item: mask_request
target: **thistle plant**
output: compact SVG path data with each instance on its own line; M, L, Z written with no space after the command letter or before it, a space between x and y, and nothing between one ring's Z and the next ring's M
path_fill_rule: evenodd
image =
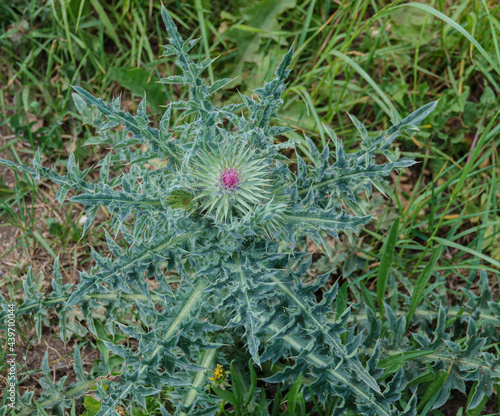
M110 256L91 250L95 266L88 272L81 272L78 285L63 285L57 261L54 267L53 293L45 297L36 290L31 271L25 283L27 299L18 312L32 314L40 324L51 307L61 316L61 337L65 340L65 317L69 310L81 311L93 335L102 341L100 374L119 374L120 378L104 379L84 372L75 352L76 382L62 394L49 375L47 357L43 366L46 395L39 402L61 415L70 404L69 398L81 396L91 387L100 404L99 416L118 414L116 409L134 402L145 407L145 397L167 392L169 405L161 408L164 414L215 415L219 410L218 398L210 393L199 394L216 363L229 364L223 349L241 341L256 367L266 362L274 365L293 356L293 364L280 368L265 380L282 383L302 377L307 380L309 394L322 401L336 399L336 414L414 416L418 397L411 393L409 382L427 364L423 361L400 360L386 372L382 348L433 349L436 357L452 344L421 337L415 341L406 337L404 319L387 307L389 318L385 327L366 304L354 305L354 309L366 316L360 323L336 300L338 284L323 292L320 302L316 297L331 276L326 273L307 286L303 280L311 265L311 256L303 250L306 235L321 246L328 236L338 238L342 232L356 233L373 218L364 212L361 194L368 198L392 171L414 165L414 161L396 157L390 149L394 140L405 131L415 132L418 125L437 105L431 102L384 131L371 135L355 117L351 116L361 139L359 150L346 153L342 141L326 126L332 147L319 148L307 137L308 156L291 155L295 142L281 140L288 128L275 125L292 60L293 46L284 56L272 79L250 97L242 95L243 104L218 107L209 99L232 80L226 78L207 86L201 75L212 61L193 62L188 52L198 41L182 39L165 7L161 13L171 40L163 55L175 57L182 74L162 79L162 83L189 87L189 100L170 102L157 128L152 127L143 99L135 116L122 110L119 97L108 104L75 85L74 100L85 122L97 128L101 143L112 150L99 162L100 176L98 182L86 181L89 169L81 170L71 154L65 176L43 166L38 152L30 166L1 159L2 164L37 178L46 177L60 186L56 198L61 204L71 188L78 192L70 200L84 205L87 219L82 231L87 234L100 206L106 208L112 217L106 235ZM455 324L458 338L465 327L474 339L492 339L491 325L487 336L460 315ZM491 363L493 359L472 346L464 354L464 361ZM184 111L186 123L171 127L172 110ZM477 388L476 402L492 394L491 389ZM441 336L447 311L442 310L436 334ZM481 372L467 372L466 380L482 380ZM498 367L489 367L488 377L498 380ZM165 162L154 171L148 161L158 160ZM98 309L107 311L103 322L95 314ZM109 356L121 357L119 367L114 366ZM134 311L134 319L123 320L128 311ZM488 314L498 317L499 311L492 306ZM128 172L115 173L124 164L129 167ZM23 397L27 409L32 397ZM376 162L381 154L387 162ZM491 307L486 300L483 310Z

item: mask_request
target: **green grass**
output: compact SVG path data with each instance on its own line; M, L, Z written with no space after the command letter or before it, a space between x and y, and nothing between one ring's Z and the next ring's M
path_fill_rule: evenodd
M350 146L359 140L347 113L372 126L402 117L432 100L440 99L438 110L429 117L420 134L399 140L399 152L422 163L392 178L398 192L381 185L389 200L376 197L377 217L353 244L345 237L317 264L335 264L342 273L348 300L363 298L382 309L381 298L394 307L403 296L412 296L407 318L429 305L429 289L443 293L455 307L462 304L461 288L476 288L481 270L485 270L497 297L500 280L500 258L499 163L500 125L494 118L500 106L500 4L478 0L450 2L440 0L415 3L368 1L288 0L238 1L230 2L194 0L165 2L184 36L205 37L192 52L197 58L219 57L205 76L211 80L214 74L237 78L216 97L219 102L238 101L238 91L246 92L272 76L272 70L290 43L295 43L294 67L281 112L282 122L296 129L285 135L298 141L298 151L307 156L305 134L321 146L329 144L324 125L332 128ZM38 146L43 149L47 166L63 159L73 150L82 165L93 166L98 159L96 147L83 144L96 133L81 124L71 97L70 85L79 85L106 100L123 93L122 103L132 112L145 92L154 114L161 116L165 102L180 98L178 90L155 82L177 70L160 57L166 38L159 11L160 2L133 0L55 0L51 2L15 0L0 4L0 153L11 160L29 160ZM12 298L20 298L22 291L19 281L31 262L38 272L54 256L64 257L69 280L76 276L75 271L92 265L87 244L100 248L105 236L99 225L81 242L81 209L74 205L54 203L55 190L46 182L36 183L18 174L8 186L0 175L0 229L9 226L19 230L19 236L8 250L0 252L0 264L17 251L18 265L9 265L2 284ZM384 255L384 247L395 247L393 260ZM394 218L399 218L399 229L390 231ZM330 414L327 406L317 410L318 414Z

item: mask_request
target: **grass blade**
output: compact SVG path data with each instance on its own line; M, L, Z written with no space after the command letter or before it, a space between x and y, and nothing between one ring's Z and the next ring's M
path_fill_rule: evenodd
M309 6L305 21L302 30L297 46L298 50L304 42L306 38L307 32L308 32L316 0L312 0Z
M208 43L208 39L206 31L206 24L204 16L203 7L201 0L195 0L195 7L197 11L197 17L198 17L201 34L203 45L205 52L205 56L208 60L210 57L210 52ZM209 79L211 84L215 83L214 82L214 76L212 67L209 64L208 69Z
M96 11L98 15L104 26L106 32L112 39L115 43L118 48L122 50L122 44L118 36L114 27L104 9L101 4L98 0L90 0L90 2Z
M34 237L38 240L43 247L53 258L57 258L57 256L50 246L48 242L37 232L35 232L37 231L33 232Z
M484 49L478 41L467 31L460 25L449 17L430 6L420 3L407 3L394 7L394 9L400 8L406 6L411 6L429 13L440 19L444 21L450 25L459 32L471 42L485 58L495 70L500 75L500 68L491 57Z
M72 45L71 36L67 14L66 5L64 0L60 0L59 4L60 3L62 14L64 29L65 30L68 47L68 48L72 62L75 64L75 58Z
M382 107L383 110L391 119L394 113L400 118L400 114L387 96L380 88L377 84L357 63L347 56L339 51L334 50L330 53L341 59L351 66L359 75L367 81L370 85L378 94L386 105Z
M468 247L461 245L449 240L443 238L437 237L432 238L437 242L446 246L457 249L470 254L479 258L487 262L500 269L500 263L492 258L482 253Z

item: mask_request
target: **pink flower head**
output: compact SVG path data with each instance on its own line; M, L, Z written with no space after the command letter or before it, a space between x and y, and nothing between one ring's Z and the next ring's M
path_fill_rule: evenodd
M236 170L232 168L228 168L230 169L225 169L221 172L220 177L220 184L225 188L229 190L233 190L238 187L238 186L240 182L240 173Z
M201 209L208 214L212 215L219 221L232 221L234 217L243 217L261 202L265 203L270 201L268 188L270 180L268 176L270 171L265 159L256 156L254 150L245 143L235 140L232 142L225 142L216 147L201 151L193 162L191 173L193 177L193 186L198 193L194 198L200 201Z

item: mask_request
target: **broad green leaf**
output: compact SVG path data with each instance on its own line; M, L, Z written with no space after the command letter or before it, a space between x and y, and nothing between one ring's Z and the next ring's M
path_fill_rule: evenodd
M302 375L300 374L294 383L285 397L287 405L288 413L291 416L295 416L295 410L299 392L301 387L302 387Z
M240 375L238 371L236 370L234 366L233 362L230 363L231 376L234 398L235 398L236 406L241 407L243 400L244 395L243 384L242 380L240 379Z
M415 312L420 304L424 292L428 282L434 271L437 262L441 256L444 249L443 245L439 245L439 246L435 248L430 260L418 277L415 283L411 297L410 306L407 314L406 315L406 329L408 329L411 324L412 319Z
M243 408L246 408L250 402L251 402L254 397L255 391L257 384L257 375L254 368L253 369L253 364L252 360L250 360L248 366L249 364L249 368L251 379L251 381L250 388L246 396L245 400L243 404Z
M419 401L417 408L419 411L423 409L423 413L419 413L423 416L425 416L432 407L434 403L440 395L441 391L449 373L445 371L441 371L436 375L434 379L426 389L424 394Z
M397 218L392 225L388 236L383 246L379 271L377 279L377 296L381 320L383 319L386 287L390 272L394 259L394 252L399 233L399 218Z
M227 402L231 404L236 407L240 406L239 405L237 400L234 394L227 390L224 390L216 386L212 386L211 388L214 392L218 396Z

